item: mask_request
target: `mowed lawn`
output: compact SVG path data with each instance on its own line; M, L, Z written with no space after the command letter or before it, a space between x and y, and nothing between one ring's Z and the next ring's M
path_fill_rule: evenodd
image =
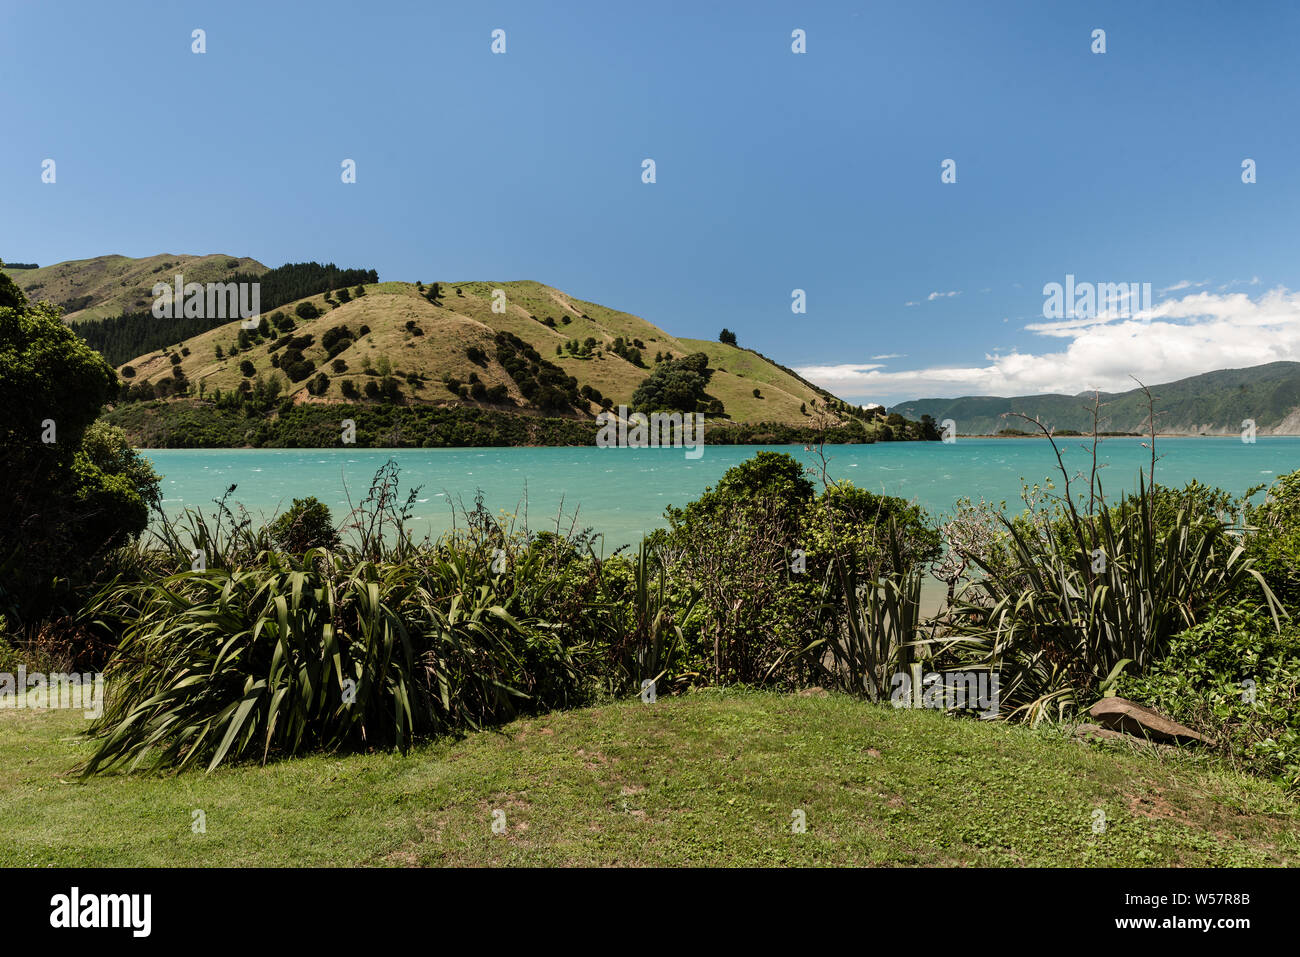
M897 711L839 696L707 691L645 705L640 700L519 720L499 730L421 746L405 756L386 753L320 756L171 776L110 776L82 781L67 773L88 752L81 713L0 710L0 863L7 866L482 865L992 865L1292 865L1300 860L1300 809L1273 784L1224 770L1193 754L1142 747L1082 744L1059 732L952 719L932 712ZM195 834L196 811L202 811L206 832Z

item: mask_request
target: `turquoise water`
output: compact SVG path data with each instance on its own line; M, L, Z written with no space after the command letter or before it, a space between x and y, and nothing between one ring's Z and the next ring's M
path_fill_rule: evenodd
M750 457L763 446L708 446L700 459L688 460L681 449L547 448L244 450L146 450L163 479L164 506L170 514L195 505L207 510L231 483L238 486L232 497L258 519L269 518L297 497L314 496L329 505L338 521L348 513L348 491L354 504L365 497L373 473L391 457L401 466L402 490L420 484L415 523L435 536L451 526L452 504L472 505L480 489L488 509L525 514L530 529L552 528L562 507L565 529L573 522L603 533L609 546L631 543L661 524L664 507L688 503L732 466ZM831 475L863 487L916 501L937 517L950 512L955 501L965 496L1018 506L1022 481L1041 482L1056 473L1050 444L1038 439L962 439L952 443L893 443L828 447ZM1236 438L1174 438L1158 440L1157 481L1180 485L1193 478L1238 493L1300 467L1300 437L1260 437L1253 445ZM1102 441L1099 456L1107 465L1102 474L1107 496L1135 485L1138 469L1149 464L1150 454L1140 439L1115 438ZM1070 470L1086 468L1089 456L1076 439L1061 439ZM813 466L817 457L800 446L770 446Z

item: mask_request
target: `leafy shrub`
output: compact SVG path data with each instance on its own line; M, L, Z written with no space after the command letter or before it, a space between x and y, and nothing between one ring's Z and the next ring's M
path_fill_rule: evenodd
M798 546L800 521L814 499L813 488L798 462L788 455L765 451L727 471L717 484L683 509L669 507L665 513L670 528L661 536L664 558L674 582L699 594L699 601L684 628L687 651L713 681L794 686L805 671L800 655L811 639L812 583L792 577L791 552Z
M120 431L92 427L104 403L114 396L119 382L110 365L67 326L56 309L46 304L31 305L8 276L0 272L0 445L5 465L0 471L0 611L16 626L27 616L47 612L60 593L98 573L104 553L141 533L148 519L148 501L157 487L137 468L140 461ZM43 430L53 428L52 442L41 441Z
M1300 614L1300 470L1278 477L1263 504L1246 509L1247 523L1255 529L1246 535L1248 554L1272 591L1285 606L1294 613Z
M279 554L235 518L213 524L191 513L188 538L168 525L176 573L160 579L109 585L97 596L89 611L99 619L116 623L122 639L107 671L111 694L103 715L92 728L98 746L81 771L206 765L210 769L230 760L266 760L323 748L408 747L417 737L501 724L519 713L583 704L613 662L597 649L616 622L602 585L602 565L578 552L585 539L513 539L479 507L468 528L433 545L414 546L404 525L418 488L399 504L395 466L381 468L353 524L359 544ZM333 536L326 507L308 498L269 531L296 549ZM208 557L207 571L191 571L187 556L198 541ZM509 563L498 563L501 544L512 549ZM535 609L547 609L546 621L534 617Z
M329 508L314 497L294 500L290 509L276 518L268 527L268 534L279 547L294 554L302 554L313 548L336 548L341 542L334 527Z
M696 412L704 409L708 401L705 389L714 371L708 367L708 356L704 353L697 353L678 359L669 360L657 364L649 376L637 388L632 397L631 404L635 410L644 412L669 411Z
M1121 675L1115 691L1147 705L1217 740L1236 764L1282 781L1292 789L1300 787L1300 626L1289 621L1279 633L1271 617L1252 601L1221 609L1171 639L1167 653L1143 675Z
M331 359L352 345L353 335L350 329L345 325L339 325L327 330L321 337L321 344Z
M1115 505L1106 504L1095 469L1088 476L1087 492L1080 492L1062 462L1064 493L1057 501L1027 500L1030 509L1022 516L989 515L983 533L952 541L952 552L979 571L964 597L955 603L950 650L961 664L1001 671L1001 700L1011 715L1035 721L1065 715L1090 703L1100 688L1127 666L1141 674L1163 655L1172 636L1202 621L1218 604L1263 579L1214 513L1223 500L1222 493L1194 482L1181 490L1153 486L1142 472L1136 492Z

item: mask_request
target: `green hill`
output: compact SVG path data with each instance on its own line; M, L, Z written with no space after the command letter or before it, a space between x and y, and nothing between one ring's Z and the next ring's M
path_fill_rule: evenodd
M498 334L507 333L536 350L542 370L549 363L576 381L585 398L557 413L582 418L599 412L601 398L626 405L659 356L676 358L703 351L715 372L706 392L723 403L726 415L732 422L811 425L818 410L835 409L827 417L838 424L847 412L838 399L749 350L717 342L676 338L645 319L575 297L536 281L443 283L441 302L433 304L415 283L397 282L364 284L364 294L343 302L323 294L287 304L269 314L280 326L240 347L240 323L236 320L124 363L119 369L136 390L144 384L167 391L179 369L191 395L224 393L275 378L282 394L298 404L357 401L343 390L354 388L364 396L368 382L390 379L404 404L463 405L557 415L556 409L541 407L508 369L499 354ZM505 292L504 311L494 310L494 289ZM327 349L327 334L341 337L347 344ZM303 364L280 362L295 347Z
M176 274L181 273L187 282L216 282L236 273L263 274L269 268L254 259L217 254L199 256L161 254L143 258L110 255L65 262L36 269L12 269L11 276L31 301L46 300L62 307L67 321L93 320L150 309L154 300L152 289L156 282L172 282Z
M1182 434L1240 434L1243 420L1254 419L1259 434L1300 434L1300 363L1281 361L1248 368L1220 370L1150 387L1157 410L1157 425L1160 432ZM927 414L937 420L954 419L959 435L994 434L1007 428L1029 431L1034 427L1017 418L1003 417L1005 413L1018 412L1037 417L1058 430L1092 431L1092 392L1072 396L1053 394L1012 397L969 396L952 399L924 399L901 403L889 409L913 420ZM1147 399L1139 388L1121 393L1100 393L1102 431L1142 433L1149 429Z

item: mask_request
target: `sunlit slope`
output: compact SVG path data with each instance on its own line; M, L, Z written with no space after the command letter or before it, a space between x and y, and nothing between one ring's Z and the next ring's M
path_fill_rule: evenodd
M216 282L236 273L263 274L268 268L256 260L222 254L186 255L162 254L141 258L112 255L64 262L32 270L14 270L9 274L32 301L46 300L62 306L69 321L90 320L150 309L154 300L152 290L156 282L174 283L176 274L183 275L185 282Z
M507 331L535 348L542 358L616 404L628 403L639 384L648 376L658 354L675 358L696 352L706 353L715 372L707 393L723 402L727 416L736 422L808 423L810 410L824 402L826 395L755 353L719 342L675 338L645 319L576 298L536 281L441 283L441 300L435 305L415 283L387 282L367 285L363 296L332 305L323 294L305 299L322 313L312 320L297 316L298 302L277 310L294 319L293 338L313 340L300 351L316 367L311 375L293 383L281 370L284 393L298 402L343 402L345 380L363 390L367 380L392 375L407 402L493 406L489 402L460 398L444 384L447 377L465 384L473 374L487 387L505 386L510 401L497 405L527 411L532 408L496 357L495 334ZM196 391L230 390L277 372L272 356L285 347L265 339L231 355L239 340L240 324L235 321L188 339L173 348L141 356L126 364L128 382L155 381L173 376L177 364ZM322 342L327 331L345 325L353 337L352 343L331 358ZM642 354L641 366L611 351L619 337ZM565 348L565 343L595 341L591 356L580 356ZM321 372L329 382L313 396L307 386ZM487 358L478 365L470 359L470 349L477 347ZM590 403L575 414L598 412L598 405ZM504 304L493 292L504 291Z

